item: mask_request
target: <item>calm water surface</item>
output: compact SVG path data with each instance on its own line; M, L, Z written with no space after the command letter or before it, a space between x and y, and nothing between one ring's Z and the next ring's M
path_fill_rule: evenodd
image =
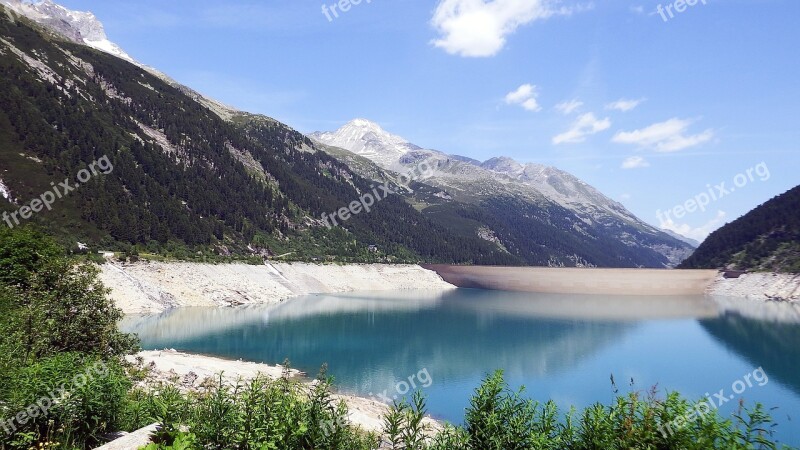
M727 398L733 395L732 385L762 367L769 381L750 376L752 386L720 408L725 417L732 413L739 398L777 408L772 413L779 424L777 436L785 443L800 445L800 325L769 319L775 316L775 307L762 311L750 304L745 312L724 310L702 297L621 297L526 294L460 289L444 293L410 292L307 296L275 306L228 308L188 308L151 316L128 316L122 323L124 331L138 333L146 350L166 348L274 364L289 358L293 366L313 376L324 362L341 390L362 395L394 397L404 391L409 379L426 393L432 416L460 424L472 391L487 373L502 368L511 387L525 386L526 395L539 400L555 399L563 408L610 401L615 396L611 382L612 373L619 391L646 390L658 384L659 389L677 390L695 400L723 389Z

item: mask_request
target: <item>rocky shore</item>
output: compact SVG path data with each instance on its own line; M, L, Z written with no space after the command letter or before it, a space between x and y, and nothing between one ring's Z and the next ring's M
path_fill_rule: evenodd
M125 314L158 313L172 308L194 306L229 306L279 303L287 299L303 295L351 292L390 291L418 289L437 291L453 289L452 285L443 281L436 273L415 265L360 264L338 265L333 264L279 263L260 265L143 262L124 264L111 261L100 266L100 279L111 291L110 297Z
M226 383L246 382L260 375L275 379L283 375L285 370L282 366L230 360L206 356L183 353L168 349L157 351L145 351L127 357L128 361L146 370L147 376L138 383L140 387L147 388L159 385L172 385L185 392L202 390L205 383L210 380L216 380L221 375ZM334 401L342 400L348 405L348 422L368 432L383 433L383 418L389 410L389 405L373 399L342 394L333 394ZM123 435L118 439L98 448L97 450L134 450L148 444L157 424L153 424L135 432ZM436 433L442 429L442 425L430 417L423 420L430 433ZM290 369L289 376L294 377L301 377L310 387L314 381L306 378L304 373Z
M707 291L707 295L712 297L744 299L761 302L776 301L781 302L800 302L800 275L794 274L762 273L747 273L735 278L726 279L720 274Z

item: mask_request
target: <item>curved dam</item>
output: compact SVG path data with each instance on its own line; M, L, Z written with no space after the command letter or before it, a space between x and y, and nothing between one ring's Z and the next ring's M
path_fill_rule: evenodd
M438 265L423 265L424 268L434 271L446 281L458 287L523 292L531 292L561 294L586 294L656 296L704 295L718 274L717 270L628 269L515 267Z

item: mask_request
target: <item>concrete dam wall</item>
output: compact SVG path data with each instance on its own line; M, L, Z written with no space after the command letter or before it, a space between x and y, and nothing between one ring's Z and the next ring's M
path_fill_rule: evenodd
M425 265L422 267L436 272L447 282L459 287L524 292L532 292L562 294L588 294L652 296L703 295L713 282L718 274L717 270L620 269L568 268L470 266L438 265Z

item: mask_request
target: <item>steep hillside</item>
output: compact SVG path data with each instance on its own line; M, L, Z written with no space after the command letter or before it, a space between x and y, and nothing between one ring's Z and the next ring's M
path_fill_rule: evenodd
M431 167L406 199L427 216L465 236L478 236L496 244L531 265L625 267L674 267L692 252L692 246L644 223L618 203L608 198L591 186L568 173L555 168L536 164L521 164L509 158L494 158L482 163L471 159L422 148L384 130L380 126L365 119L355 119L334 132L319 132L309 135L315 140L326 144L325 150L369 179L377 172L360 162L364 157L386 171L399 174L412 172L419 166Z
M79 240L95 248L106 247L124 249L134 245L143 250L180 256L286 254L299 259L438 261L493 264L518 262L490 242L456 235L417 212L395 194L376 204L370 214L355 215L341 227L326 228L318 217L347 205L373 189L372 182L359 176L342 163L318 149L312 141L283 124L267 118L226 111L230 120L198 96L127 60L74 43L66 37L44 29L25 18L0 13L0 162L3 197L0 209L13 215L66 179L76 188L52 203L51 208L29 217L12 215L9 224L36 222L54 231L65 240ZM82 170L103 160L106 171L81 181ZM376 244L377 253L368 249Z
M742 217L728 224L711 234L700 246L693 255L681 265L685 268L725 268L732 269L800 273L800 185L785 193L774 198L759 206Z
M0 196L0 210L9 213L7 225L37 222L68 241L87 243L90 249L118 249L196 258L283 256L290 259L356 261L428 261L489 264L524 264L557 266L672 267L684 258L692 248L640 221L627 210L582 181L558 169L499 158L484 162L420 148L366 120L356 120L336 132L315 134L316 142L270 118L236 111L185 87L158 71L137 62L106 38L102 25L91 13L74 12L48 1L32 5L16 0L0 0L14 9L0 20L0 49L4 76L0 86ZM399 195L383 196L371 209L329 226L327 217L372 192L380 192L382 186ZM27 208L66 178L77 187L34 215ZM82 170L103 161L108 170L75 184ZM432 173L406 175L424 164Z

